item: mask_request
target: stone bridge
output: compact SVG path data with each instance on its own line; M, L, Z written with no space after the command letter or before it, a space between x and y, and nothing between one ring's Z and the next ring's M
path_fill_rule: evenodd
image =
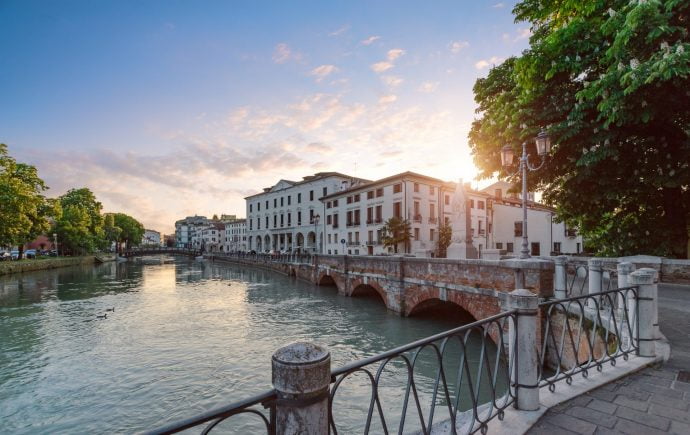
M155 247L141 247L139 248L134 248L126 250L120 253L120 256L126 258L139 256L164 254L173 255L181 255L195 257L201 255L200 250L181 248Z
M539 259L519 260L462 260L377 256L352 256L316 255L299 260L291 256L248 256L214 255L206 257L215 261L227 261L266 268L322 286L335 286L340 294L350 296L374 294L379 296L388 309L404 316L414 315L418 311L448 302L460 307L475 319L482 319L500 312L499 302L505 294L517 288L526 288L543 298L553 296L554 262Z

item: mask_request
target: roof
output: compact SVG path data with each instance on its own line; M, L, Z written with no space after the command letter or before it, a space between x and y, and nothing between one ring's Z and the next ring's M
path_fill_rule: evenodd
M263 191L256 194L245 197L244 199L248 199L265 194L285 189L307 183L330 177L339 177L347 179L364 181L367 182L371 181L336 172L319 172L315 174L303 177L302 181L297 182L283 179L279 180L274 186L268 187L263 189ZM290 184L282 189L272 190L281 183Z
M498 198L494 197L493 200L494 205L501 205L522 206L522 200L515 198L508 198L504 197L502 198ZM547 205L528 200L527 203L528 208L537 209L541 209L545 211L556 212L556 209Z
M386 184L395 180L402 180L406 178L415 178L430 181L446 189L454 191L455 189L456 183L446 181L425 175L410 171L400 173L377 180L362 184L356 185L348 189L333 193L320 198L321 201L342 196L342 195L370 189L382 184ZM467 189L465 190L473 194L488 197L492 196L489 194L471 189Z

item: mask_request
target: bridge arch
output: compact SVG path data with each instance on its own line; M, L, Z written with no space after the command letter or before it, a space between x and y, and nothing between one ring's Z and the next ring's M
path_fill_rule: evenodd
M447 310L454 310L460 315L470 322L476 320L480 320L499 313L500 309L496 299L487 295L449 290L442 292L438 289L433 289L425 290L415 289L414 291L410 291L406 297L404 315L407 316L419 315L425 311L436 309Z
M342 285L338 283L338 279L332 275L328 274L324 272L320 274L316 282L318 286L332 286L336 288L339 293L341 291Z
M388 307L386 291L376 282L369 282L365 283L359 280L354 280L351 287L352 289L350 295L351 297L374 296L378 299L380 299L384 306Z

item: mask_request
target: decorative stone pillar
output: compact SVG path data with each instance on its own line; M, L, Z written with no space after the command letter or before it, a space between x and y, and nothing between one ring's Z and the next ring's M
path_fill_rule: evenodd
M509 357L514 369L513 375L516 386L517 409L531 411L539 409L538 366L539 362L537 336L537 324L538 296L526 289L519 289L509 293L507 300L507 309L512 310L517 310L517 320L510 323L509 344L510 348Z
M645 357L655 357L655 343L656 337L655 330L655 326L657 306L657 285L654 281L656 274L656 270L649 268L643 268L631 273L631 285L637 286L638 290L637 304L638 320L637 322L638 326L634 336L638 341L639 346L638 355Z
M635 268L633 264L628 262L621 262L617 264L618 288L624 288L630 286L630 275L634 270ZM628 305L626 299L625 301L626 294L623 293L619 293L617 299L617 317L621 320L621 324L623 324L623 314L626 307Z
M276 433L280 435L299 434L312 435L328 434L328 408L330 377L330 366L331 360L329 351L323 346L305 342L296 342L279 349L272 355L272 383L277 392L276 417Z
M567 292L567 256L561 255L555 257L554 261L555 265L554 280L554 295L555 299L562 299L566 298Z
M598 293L602 291L602 280L603 262L601 259L593 258L588 260L588 294ZM593 299L588 299L588 306L593 309L594 309L598 306ZM596 300L599 304L601 303L600 298L597 297Z

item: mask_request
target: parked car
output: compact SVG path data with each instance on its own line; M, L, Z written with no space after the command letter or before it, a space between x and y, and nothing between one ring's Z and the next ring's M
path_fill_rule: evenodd
M48 255L51 257L57 257L57 250L51 250Z
M11 253L11 259L13 260L17 260L19 256L19 251L17 250L12 250Z
M5 251L1 251L0 254L0 261L8 261L12 259L12 256L10 252Z
M37 255L37 251L34 249L31 249L24 251L24 257L28 259L35 259Z

